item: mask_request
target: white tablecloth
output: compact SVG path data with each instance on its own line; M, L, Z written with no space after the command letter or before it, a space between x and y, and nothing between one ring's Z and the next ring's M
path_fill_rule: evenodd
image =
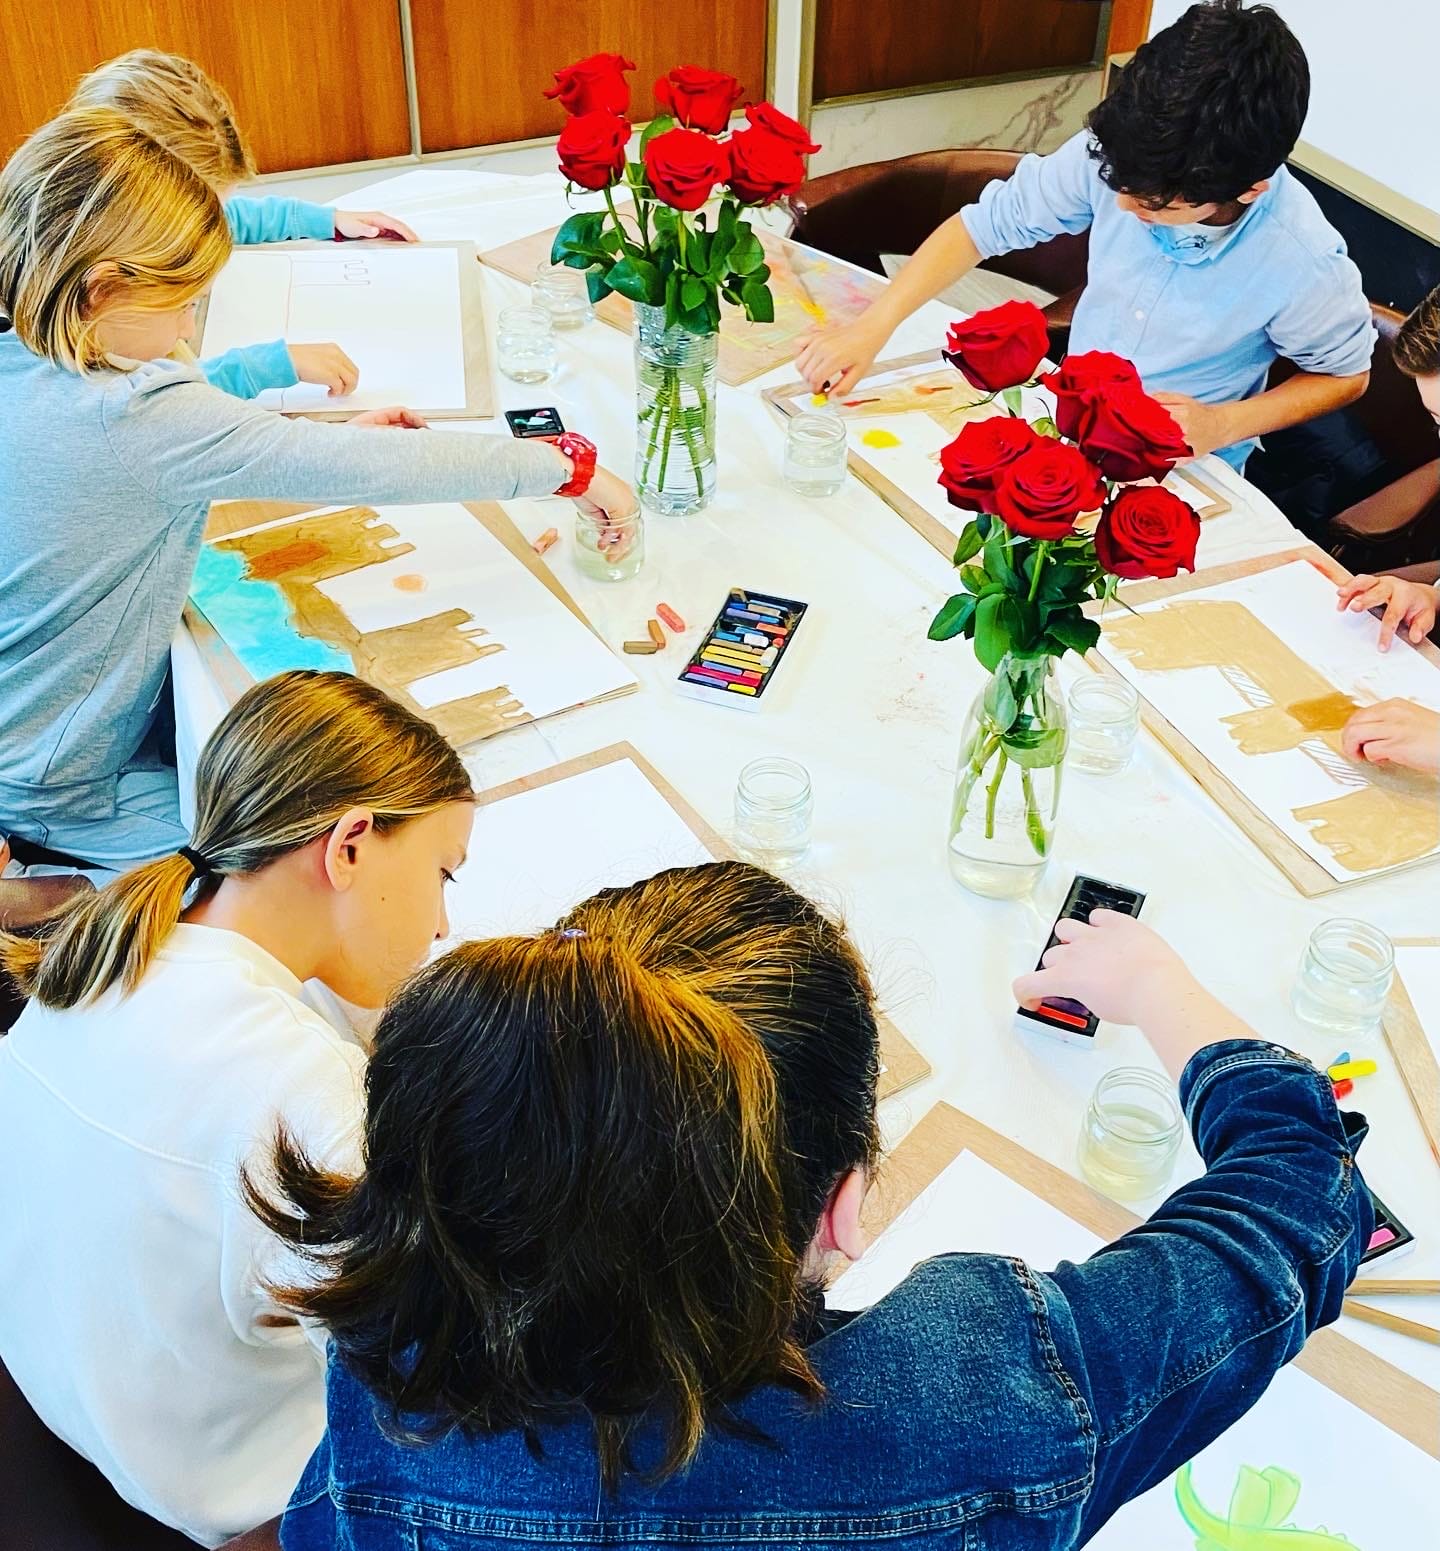
M673 688L683 649L627 660L642 678L642 692L520 728L478 746L467 759L479 787L491 786L622 739L634 743L718 829L729 828L735 775L749 758L776 752L803 761L816 793L815 846L797 883L841 909L872 965L885 1008L934 1065L933 1077L885 1106L885 1136L892 1143L941 1098L1069 1170L1084 1102L1101 1074L1117 1064L1156 1064L1138 1031L1106 1027L1089 1051L1015 1031L1010 980L1033 964L1074 872L1088 872L1147 891L1145 919L1181 949L1198 975L1262 1033L1325 1063L1336 1054L1335 1040L1313 1037L1288 1010L1289 984L1311 927L1329 915L1361 915L1395 936L1436 932L1437 870L1432 868L1307 902L1148 735L1128 771L1106 778L1068 772L1055 857L1032 902L978 900L950 880L943 834L961 718L983 678L967 642L929 643L925 632L938 602L954 589L948 563L872 492L852 478L838 496L818 502L790 494L781 480L782 434L759 393L796 375L790 366L739 389L719 389L719 497L699 518L649 520L647 566L632 582L605 585L581 577L572 560L570 504L554 500L512 502L510 514L529 538L557 525L565 538L546 558L611 645L641 634L659 599L676 608L695 634L734 584L806 600L813 607L762 713L739 714L681 697ZM348 194L345 204L402 215L425 239L471 239L486 248L556 223L567 213L558 178L501 180L465 171L418 171ZM1380 1073L1357 1084L1352 1100L1373 1122L1362 1160L1371 1184L1423 1241L1399 1274L1440 1277L1440 1176L1385 1047L1376 1042ZM549 402L599 445L604 462L628 475L633 454L633 382L628 337L598 322L562 339L562 371L541 389L496 379L504 409ZM1205 525L1201 559L1207 565L1290 548L1298 536L1269 501L1212 456L1202 470L1234 500L1234 511ZM222 699L184 631L174 652L182 769L224 709ZM1409 1339L1343 1319L1344 1333L1440 1387L1440 1354ZM906 322L886 354L937 347L950 315L937 303ZM486 270L489 315L524 294L519 283Z

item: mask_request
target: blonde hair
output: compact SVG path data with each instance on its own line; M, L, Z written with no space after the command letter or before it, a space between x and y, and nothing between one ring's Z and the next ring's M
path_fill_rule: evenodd
M96 336L96 324L103 315L120 310L165 311L183 306L211 282L229 256L232 239L216 193L192 169L122 115L106 108L64 112L25 141L0 173L0 307L28 350L70 370L84 373L109 365Z
M68 107L73 108L106 107L118 111L190 166L216 190L256 177L256 165L236 123L233 106L227 94L191 61L182 56L149 49L136 49L105 63L81 79Z
M1428 294L1405 319L1398 332L1393 347L1393 359L1399 370L1410 377L1426 377L1440 374L1440 286Z
M473 800L471 782L459 757L436 729L373 686L346 673L296 670L255 685L236 702L205 745L198 763L193 849L208 865L201 886L212 891L225 876L251 874L326 834L349 808L369 807L379 833L452 802ZM131 992L181 916L185 896L197 873L189 857L179 853L138 866L98 892L68 901L32 938L0 934L0 963L24 992L45 1006L67 1009L100 994L118 981Z

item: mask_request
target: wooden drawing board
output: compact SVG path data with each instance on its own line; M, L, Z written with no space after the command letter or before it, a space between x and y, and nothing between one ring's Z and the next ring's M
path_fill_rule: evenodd
M495 408L484 320L483 283L475 245L467 242L400 243L368 240L348 242L297 241L239 247L198 310L194 353L202 358L242 344L260 343L279 336L292 343L334 342L362 368L354 404L324 399L317 406L298 409L270 399L279 392L313 398L315 389L269 390L257 402L298 417L339 422L367 409L401 403L432 420L481 419L494 416ZM227 273L232 288L243 275L246 285L259 285L254 255L273 266L275 260L322 262L327 271L350 276L348 284L323 284L324 305L312 317L316 331L292 325L293 290L267 291L267 298L227 295ZM460 402L425 402L423 383L388 382L365 370L367 354L374 363L398 356L409 361L426 349L436 351L463 386ZM434 254L454 253L457 290L457 308L447 310L448 297L435 291L429 269ZM440 338L411 333L410 323L397 324L392 306L377 316L375 300L389 295L396 307L408 303L417 307L417 326L432 325ZM217 337L211 320L221 316L222 305L230 315L229 331L240 318L255 317L256 337ZM403 281L404 266L417 256L428 266L423 281L411 286ZM385 284L366 272L377 267L371 253L384 265ZM460 335L458 345L447 335L457 316Z
M754 231L761 241L771 272L770 288L776 302L773 323L748 323L741 311L723 302L717 371L722 383L738 386L793 359L803 338L814 328L852 321L888 284L885 279L756 227ZM533 280L538 267L548 260L557 227L513 241L481 255L483 262L527 284ZM596 317L627 334L633 329L633 305L614 292L595 307Z
M477 800L483 806L554 784L619 761L631 761L703 846L715 860L733 860L736 854L723 837L695 810L666 778L629 743L618 743L485 791ZM879 1016L881 1073L878 1092L882 1101L930 1075L931 1066L922 1054L907 1040L886 1016Z
M1273 821L1212 764L1210 760L1141 694L1141 713L1145 725L1175 759L1305 897L1315 897L1401 868L1384 868L1350 879L1339 880L1277 827ZM1168 580L1129 582L1122 587L1120 597L1133 606L1174 598L1299 561L1309 563L1338 586L1350 577L1345 569L1313 544L1287 551L1243 561ZM1427 640L1416 648L1397 638L1393 652L1415 651L1440 668L1440 650ZM1118 678L1124 677L1094 649L1085 655L1087 663L1097 671ZM1096 601L1085 608L1090 617L1112 620L1118 617L1115 609L1102 613L1102 604ZM1431 855L1403 865L1420 866L1436 859Z
M866 1231L877 1237L962 1151L971 1153L1103 1239L1111 1241L1138 1225L1140 1220L1087 1185L963 1113L941 1102L906 1136L886 1163L866 1205ZM1294 1365L1432 1457L1440 1459L1440 1395L1415 1378L1328 1328L1312 1336Z
M1402 975L1397 971L1383 1020L1384 1034L1434 1156L1440 1162L1440 1065ZM1440 937L1396 939L1395 948L1431 948L1440 954ZM1426 1009L1430 1020L1440 1018L1440 1006Z
M408 694L408 685L417 675L408 676L393 680L375 672L364 674L411 709L433 721L459 748L504 729L537 719L495 696L472 696L453 705L421 705ZM599 636L571 596L531 548L498 503L463 503L464 509L484 529L603 646ZM202 657L228 700L232 702L255 681L194 601L186 603L185 617ZM211 509L206 531L207 542L221 541L260 526L329 509L278 502L221 502ZM456 666L473 656L463 639L454 641L456 651L447 666ZM604 701L639 687L634 682L592 698ZM484 699L496 701L493 717L487 708L470 704ZM374 517L371 508L350 509ZM469 623L462 620L459 630L462 637Z
M949 507L938 492L938 447L953 439L963 424L1005 413L1004 405L973 388L933 350L877 362L841 402L832 399L828 406L851 426L848 468L948 560L953 556L959 536L974 514ZM860 429L867 419L908 417L912 420L927 414L935 423L928 431L934 448L923 454L897 456L888 449L867 450ZM1173 470L1164 483L1188 501L1203 522L1232 510L1230 501L1192 468ZM813 397L808 384L797 380L766 391L765 400L786 421L813 408ZM1029 417L1051 413L1053 406L1043 390L1028 389L1022 411Z

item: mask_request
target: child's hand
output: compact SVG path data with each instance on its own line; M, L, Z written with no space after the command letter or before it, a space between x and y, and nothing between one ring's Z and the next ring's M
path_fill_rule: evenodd
M587 490L581 495L571 498L580 511L598 520L630 517L636 511L636 500L634 492L626 482L603 467L597 467Z
M1352 714L1342 730L1342 750L1348 757L1361 761L1393 764L1428 774L1440 774L1440 713L1405 699L1391 699L1361 709Z
M870 368L889 337L883 326L867 321L868 312L849 324L827 329L814 335L804 346L797 358L796 367L814 392L836 395L848 392Z
M402 406L391 406L385 408L368 411L352 417L348 423L353 426L372 427L395 427L409 429L420 429L429 428L426 420L414 411Z
M342 397L354 392L359 380L358 366L334 342L286 346L299 381L324 385L330 397Z
M1230 431L1226 405L1206 404L1186 395L1158 391L1151 396L1171 414L1196 459L1231 444L1236 438Z
M334 216L335 236L352 239L381 238L411 243L420 241L417 234L403 222L382 212L374 211L357 212L336 210Z
M1337 609L1355 612L1366 611L1384 605L1378 646L1383 651L1388 650L1398 628L1405 624L1409 641L1417 645L1435 626L1440 597L1434 587L1391 576L1359 575L1340 588L1337 597Z
M1079 1000L1103 1020L1121 1024L1143 1024L1182 992L1194 986L1193 978L1178 954L1155 932L1127 915L1101 908L1092 912L1088 924L1072 919L1059 920L1054 929L1062 941L1045 952L1042 968L1017 977L1012 988L1018 1003L1032 1009L1043 1000L1056 997Z

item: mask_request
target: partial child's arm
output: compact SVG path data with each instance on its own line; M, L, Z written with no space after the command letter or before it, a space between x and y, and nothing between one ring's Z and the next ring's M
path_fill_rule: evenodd
M225 202L224 209L234 243L240 246L308 238L328 241L335 236L335 211L329 207L301 200L275 197L253 198L234 196Z
M1183 394L1160 392L1153 395L1174 417L1195 457L1318 418L1362 397L1370 380L1368 371L1341 376L1299 372L1273 388L1243 400L1210 405Z
M267 389L292 387L300 380L284 340L275 340L266 343L236 348L199 361L200 368L211 385L236 398L252 399Z
M944 223L919 248L885 290L854 323L820 333L802 350L796 364L814 391L847 392L870 367L898 324L986 258L1037 245L1061 234L1085 231L1093 220L1098 175L1089 152L1089 137L1082 131L1049 157L1025 156L1009 179L992 181L982 192L978 201Z

